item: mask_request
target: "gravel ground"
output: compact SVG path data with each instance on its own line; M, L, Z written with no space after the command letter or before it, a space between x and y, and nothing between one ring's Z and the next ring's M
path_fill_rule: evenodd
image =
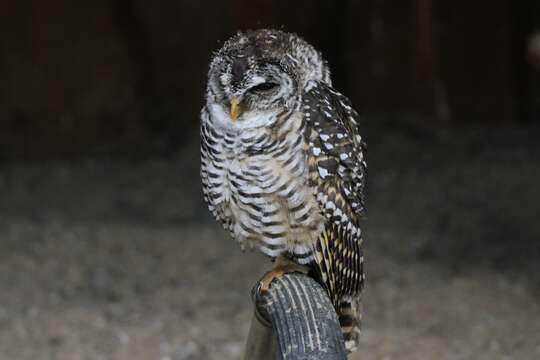
M116 359L129 360L240 359L251 318L250 287L269 267L268 261L255 253L242 253L237 245L210 219L200 198L195 143L185 151L168 159L138 161L114 160L85 160L78 163L61 162L5 165L0 171L0 359ZM474 133L456 143L452 134L419 133L403 137L402 130L375 131L370 129L370 214L366 224L368 281L365 293L365 328L360 349L353 359L540 359L540 328L538 228L535 224L538 170L530 166L537 162L540 150L531 131L506 131L493 135Z

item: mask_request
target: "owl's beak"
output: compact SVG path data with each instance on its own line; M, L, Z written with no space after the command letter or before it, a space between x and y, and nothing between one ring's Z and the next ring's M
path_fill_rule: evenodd
M231 119L235 122L241 114L242 110L240 102L241 102L240 97L236 96L233 96L231 100L230 105L231 103L230 110Z

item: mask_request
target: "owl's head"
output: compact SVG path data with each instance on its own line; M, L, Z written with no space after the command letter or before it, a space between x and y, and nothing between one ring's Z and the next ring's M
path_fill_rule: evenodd
M228 114L233 123L246 121L266 115L278 113L296 106L302 90L309 80L315 80L324 81L330 84L330 79L328 67L319 52L298 36L277 30L263 29L238 34L227 41L215 55L210 66L207 93L207 105L219 106Z

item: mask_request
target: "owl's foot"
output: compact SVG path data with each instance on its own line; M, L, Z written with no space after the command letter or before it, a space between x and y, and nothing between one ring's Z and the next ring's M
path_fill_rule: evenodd
M274 268L270 271L266 273L263 277L260 282L260 292L266 292L268 291L273 280L281 277L288 273L299 272L299 273L308 274L309 270L306 266L301 265L283 256L276 257L276 259Z

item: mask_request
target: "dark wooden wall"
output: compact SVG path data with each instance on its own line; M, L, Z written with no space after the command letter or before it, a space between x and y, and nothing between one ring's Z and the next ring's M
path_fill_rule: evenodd
M510 0L494 0L489 2L414 0L395 1L383 0L300 0L224 1L166 0L153 2L138 0L48 1L0 1L0 158L66 157L113 151L158 140L166 144L178 144L197 134L198 112L201 106L207 66L211 52L238 29L272 26L299 33L323 51L332 66L336 87L348 95L362 112L414 114L437 126L472 124L495 125L517 122L521 97L526 95L522 72L526 30L516 31L516 18L528 8L512 9Z

